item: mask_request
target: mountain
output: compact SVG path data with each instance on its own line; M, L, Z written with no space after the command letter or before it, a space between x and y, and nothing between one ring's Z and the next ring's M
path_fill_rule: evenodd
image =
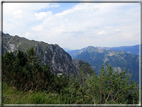
M91 46L84 48L80 50L76 50L68 51L68 53L58 45L56 44L50 44L40 41L29 40L25 38L17 36L11 36L8 34L4 34L3 32L2 45L2 54L6 53L4 52L8 52L12 51L15 55L16 54L18 49L19 49L24 52L28 49L32 47L34 47L35 51L36 51L38 56L40 56L41 60L40 64L43 65L48 64L52 73L57 74L61 73L64 74L69 74L69 70L72 74L76 75L80 72L80 68L85 62L83 61L86 61L94 68L98 75L99 73L99 67L100 67L106 62L113 67L114 67L114 70L120 69L120 73L125 67L129 73L132 74L132 79L134 79L138 80L139 76L139 56L137 55L132 55L121 50L122 51L115 51L108 48L102 47L95 47ZM72 59L73 57L73 61Z
M132 79L138 80L139 82L139 56L137 55L132 55L127 53L123 51L122 50L118 51L111 50L107 48L99 47L87 46L89 47L84 48L80 50L75 50L68 52L72 57L74 59L76 59L86 61L94 68L97 74L99 74L100 70L99 71L99 67L103 66L101 65L107 63L107 64L112 65L112 66L114 69L115 70L119 69L120 73L125 67L128 72L128 73L132 74Z
M84 53L84 49L85 51L87 47L85 48L75 50L67 51L67 53L69 53L71 55L72 59L75 59L77 55L82 53L83 51ZM111 50L108 48L102 47L98 47L96 48L100 49ZM94 47L92 46L88 46L88 48L90 47Z
M139 55L139 47L140 45L136 45L132 46L125 46L117 47L113 47L107 48L115 51L117 51L121 50L126 52L130 54L137 55ZM141 45L142 46L142 43Z
M142 43L141 45L127 46L113 47L98 47L96 48L106 49L104 50L109 50L120 51L121 50L126 52L127 53L135 55L139 55L139 47L141 46L142 48ZM73 60L78 53L79 52L81 52L81 50L85 49L84 47L83 49L73 50L65 50L72 56Z
M55 44L50 44L40 41L29 40L25 38L17 36L11 36L8 34L4 34L3 32L2 49L2 54L6 53L4 52L8 52L12 51L16 56L18 49L24 52L26 52L26 50L32 47L34 48L37 53L38 56L40 56L41 60L40 64L43 65L48 64L50 68L51 73L58 74L69 74L69 70L72 74L76 75L81 71L79 70L83 63L84 65L85 63L86 62L76 60L72 60L71 56L60 47L59 45Z

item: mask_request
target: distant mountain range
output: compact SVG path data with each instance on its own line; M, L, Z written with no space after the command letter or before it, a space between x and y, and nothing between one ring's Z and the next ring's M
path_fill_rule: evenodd
M67 52L73 57L71 58L76 59L86 61L94 68L97 74L101 73L100 72L99 67L103 66L101 65L107 63L113 67L115 71L118 69L119 69L120 73L125 67L128 72L128 73L132 74L132 79L138 80L139 82L139 56L137 55L133 55L126 52L122 51L122 49L126 50L127 49L134 49L130 47L119 47L120 51L119 49L119 52L117 48L112 48L98 47L89 46L87 47L79 50L75 50L69 51ZM130 51L133 53L134 53L134 50ZM116 49L118 51L113 51ZM138 47L138 46L139 45L135 46Z
M95 70L98 75L99 73L99 67L102 67L102 64L107 63L113 67L114 67L114 71L115 70L119 69L120 73L125 67L127 69L128 73L132 74L132 79L140 80L139 79L139 56L137 55L131 55L133 54L137 54L139 53L137 48L138 46L137 45L133 47L116 47L112 48L100 47L95 47L91 46L81 49L77 50L67 51L67 52L58 45L56 44L50 44L40 41L29 40L25 38L17 36L12 36L8 34L4 34L3 32L2 47L2 54L6 53L4 52L8 52L12 51L15 55L16 54L18 49L19 49L24 52L28 49L32 47L34 47L35 51L36 51L38 56L40 56L41 60L40 64L43 65L48 64L52 73L57 74L61 73L64 74L69 74L69 70L72 74L76 75L80 72L80 68L85 62L83 61L87 61ZM136 46L136 50L135 48Z
M117 51L121 50L126 52L130 54L137 55L139 55L139 49L140 45L136 45L132 46L128 46L114 47L110 47L109 49L116 51ZM142 47L142 44L141 45Z
M142 46L142 43L141 45L127 46L113 47L98 47L96 48L106 49L104 50L109 50L120 51L121 50L126 52L127 53L135 55L139 55L139 47L140 49ZM74 60L74 56L76 56L76 52L77 53L82 50L82 49L72 50L68 48L64 48L65 51L69 53L72 57ZM86 48L82 48L84 49ZM141 47L140 47L140 46L141 46Z

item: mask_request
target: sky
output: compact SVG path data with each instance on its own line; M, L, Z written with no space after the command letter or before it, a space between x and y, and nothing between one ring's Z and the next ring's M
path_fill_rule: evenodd
M3 3L3 32L12 35L12 36L17 35L21 37L24 37L31 40L41 41L45 42L49 44L57 44L63 48L76 49L80 49L88 46L101 47L108 47L127 46L131 46L140 44L140 3Z

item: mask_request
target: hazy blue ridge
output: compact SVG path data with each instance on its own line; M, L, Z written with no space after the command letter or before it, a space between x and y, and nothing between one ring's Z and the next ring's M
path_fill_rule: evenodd
M139 55L139 47L140 45L136 45L132 46L128 46L114 47L110 47L109 49L117 51L122 50L130 54L137 55ZM141 45L142 46L142 43ZM140 48L141 48L141 47L140 46Z
M96 47L91 46L84 48L80 50L73 50L68 52L72 57L73 59L77 58L79 60L87 61L94 69L98 75L100 71L100 68L99 67L103 66L101 65L107 63L113 67L114 67L115 72L118 68L120 72L121 72L125 67L129 74L130 73L132 75L131 79L133 79L134 81L134 79L139 81L139 55L133 55L126 52L122 50L116 50L118 51L111 50L107 48L101 47ZM121 48L118 49L125 49L128 47L123 48L125 47ZM137 47L139 46L135 46L133 47ZM128 48L130 49L130 47Z

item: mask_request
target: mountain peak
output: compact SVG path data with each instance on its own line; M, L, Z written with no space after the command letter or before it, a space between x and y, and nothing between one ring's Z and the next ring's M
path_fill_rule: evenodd
M9 52L12 51L16 56L18 49L24 52L26 52L29 48L33 47L35 50L37 54L41 59L40 65L49 65L51 73L56 74L61 73L65 75L68 75L70 70L71 74L77 75L78 71L79 73L80 71L81 64L83 64L83 62L81 63L77 60L72 60L71 56L66 52L57 44L50 44L38 41L30 40L17 36L12 36L5 34L3 34L3 54L5 54L5 52Z
M94 69L95 67L95 71L96 71L98 75L100 71L99 67L103 65L101 64L108 63L108 65L110 65L114 68L115 68L114 70L120 69L120 73L125 67L127 69L128 73L133 74L132 77L132 79L138 80L139 68L139 56L137 55L133 55L129 54L126 52L122 50L117 51L109 49L110 48L101 47L97 47L89 46L86 48L84 48L78 51L73 51L73 49L70 53L69 51L70 55L74 58L73 59L77 58L79 60L83 59L83 60L88 62Z

